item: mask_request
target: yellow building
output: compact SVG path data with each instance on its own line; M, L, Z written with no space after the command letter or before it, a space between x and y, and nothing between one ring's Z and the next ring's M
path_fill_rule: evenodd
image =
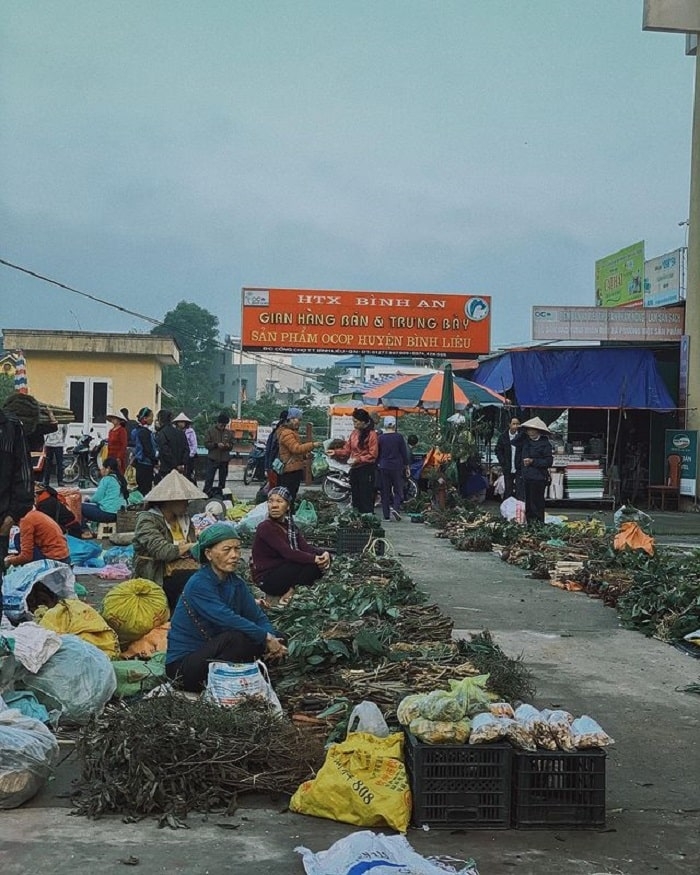
M105 418L108 411L128 408L131 418L143 405L158 410L162 405L162 367L179 364L179 348L171 336L20 329L3 329L3 344L5 351L22 350L25 356L29 392L44 402L69 407L75 415L75 421L69 428L70 437L91 429L100 436L105 436L110 427Z

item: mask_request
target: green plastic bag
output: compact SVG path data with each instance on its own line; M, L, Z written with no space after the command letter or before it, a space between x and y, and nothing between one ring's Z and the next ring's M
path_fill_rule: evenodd
M166 680L165 667L165 653L156 653L149 661L135 660L123 660L111 661L117 680L116 696L120 698L126 698L146 692L154 688Z
M313 477L316 478L323 476L329 472L329 465L328 458L322 448L313 450L311 464L311 472Z
M314 505L305 499L300 502L298 509L294 515L294 520L297 525L304 528L312 528L316 526L318 522L318 517Z

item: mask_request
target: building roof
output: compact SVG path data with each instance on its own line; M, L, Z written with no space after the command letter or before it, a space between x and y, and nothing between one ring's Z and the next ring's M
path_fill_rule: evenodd
M6 350L13 349L21 349L25 352L90 354L95 355L124 355L154 357L163 365L172 365L179 364L179 349L174 338L167 335L153 335L149 334L65 331L4 328L3 333L3 344Z

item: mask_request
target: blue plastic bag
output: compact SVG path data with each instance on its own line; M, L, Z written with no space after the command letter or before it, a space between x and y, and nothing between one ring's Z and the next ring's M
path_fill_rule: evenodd
M75 575L69 565L53 560L43 559L12 568L6 572L2 582L2 591L4 603L4 612L12 622L22 621L27 613L27 597L36 583L41 582L60 599L75 597Z
M80 539L70 535L66 535L70 556L71 564L81 566L97 567L90 562L101 556L102 550L100 543L94 540Z

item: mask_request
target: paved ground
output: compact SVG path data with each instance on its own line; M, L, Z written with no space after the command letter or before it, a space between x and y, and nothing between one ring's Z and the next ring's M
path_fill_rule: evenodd
M596 716L617 741L608 758L608 826L603 831L409 831L409 841L423 854L447 853L457 857L475 856L482 875L500 875L518 870L525 875L641 875L697 872L700 849L698 791L700 776L700 696L678 692L676 688L700 679L700 663L669 646L620 628L614 611L583 595L562 592L487 554L460 554L425 525L391 522L388 532L397 554L417 583L453 618L460 633L489 628L507 652L523 655L536 677L538 706L560 705ZM253 872L302 873L301 865L293 850L299 843L319 851L349 832L348 826L280 812L265 799L247 800L232 821L239 826L233 832L220 827L226 818L190 817L190 830L158 830L152 821L126 825L116 816L93 822L69 816L69 803L62 796L76 771L69 747L56 781L29 806L0 814L0 871L9 875L49 871L57 875L123 872L124 861L135 856L142 871L246 875ZM689 544L700 536L700 515L662 515L669 539L680 535L680 516L691 516L682 538ZM243 497L255 489L233 482L234 490Z

